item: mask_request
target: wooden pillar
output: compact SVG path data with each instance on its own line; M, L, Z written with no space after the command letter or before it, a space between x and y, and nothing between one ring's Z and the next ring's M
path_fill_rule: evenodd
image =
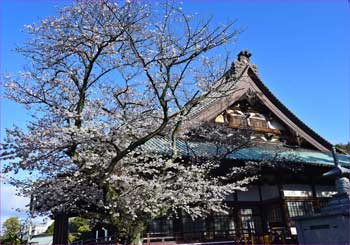
M237 243L242 243L242 222L241 218L240 209L241 206L238 204L236 204L233 211L234 213L233 212L235 223L235 232L236 238L240 241Z
M206 228L205 226L206 233L206 237L205 234L201 233L201 235L200 235L202 240L199 242L202 242L206 240L215 240L215 233L214 228L215 230L214 221L214 216L217 215L213 212L211 212L211 214L207 216L207 217L205 221Z
M178 217L174 219L173 220L174 223L173 228L173 232L175 237L175 241L178 243L180 243L184 241L184 237L183 222L183 216L181 212L182 211L178 211Z
M53 245L57 245L59 244L61 245L68 244L68 218L69 218L67 214L62 213L58 213L54 215L54 228L53 241Z
M280 198L280 205L282 213L282 221L286 229L287 228L289 227L289 213L287 203L284 197L283 189L281 184L279 182L278 186Z
M259 196L260 204L259 203L259 208L261 220L263 234L264 234L268 233L268 229L267 216L266 212L264 210L264 203L262 195L261 184L258 185ZM268 206L267 208L269 208Z
M239 212L240 211L238 203L238 195L236 190L233 194L233 197L234 201L232 206L233 210L232 213L234 222L234 226L235 238L234 240L237 242L239 240L238 244L239 242L240 244L240 238L241 234L240 229L241 225L240 221Z
M320 203L318 198L317 197L316 189L315 184L314 178L313 180L312 178L312 182L311 186L312 190L312 195L313 199L312 202L314 210L315 213L319 213L321 208L320 207Z

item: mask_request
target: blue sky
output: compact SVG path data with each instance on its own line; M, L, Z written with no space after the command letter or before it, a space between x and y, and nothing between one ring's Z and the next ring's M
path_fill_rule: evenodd
M348 142L350 137L349 109L350 77L350 7L348 0L320 1L227 1L184 1L184 10L192 13L197 12L201 16L214 16L214 21L218 23L237 19L237 27L245 29L238 39L237 47L231 52L237 53L242 49L248 49L253 52L252 61L259 67L259 75L265 83L280 100L303 121L331 143ZM31 24L39 19L55 13L54 5L62 5L70 1L53 1L45 0L31 1L1 0L1 73L14 73L19 70L24 63L23 59L12 51L16 44L21 45L27 37L21 30L25 24ZM1 139L4 135L4 129L11 126L15 123L20 126L24 126L27 118L26 113L22 107L6 100L1 100ZM13 198L13 189L5 191L1 190L3 203L11 199L11 205L2 205L1 214L4 218L13 214L10 206L17 206L24 201Z

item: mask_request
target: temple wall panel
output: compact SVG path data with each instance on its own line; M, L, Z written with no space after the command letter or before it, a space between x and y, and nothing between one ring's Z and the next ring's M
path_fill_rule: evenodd
M260 201L259 192L259 190L257 186L250 186L247 191L241 191L237 192L237 197L238 201Z
M266 200L278 198L279 196L279 190L277 185L262 185L261 188L262 200Z

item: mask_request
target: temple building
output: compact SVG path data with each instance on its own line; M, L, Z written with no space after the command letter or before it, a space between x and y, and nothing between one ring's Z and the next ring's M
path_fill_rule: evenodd
M227 197L226 201L231 211L226 215L214 213L205 219L192 220L185 216L175 220L159 219L151 222L145 235L144 243L175 243L226 242L244 244L272 244L297 243L296 229L293 217L319 212L322 207L326 205L329 199L335 192L334 184L331 180L321 177L323 173L331 169L334 165L332 156L330 152L332 145L304 123L276 98L259 77L257 67L249 61L251 54L247 51L241 51L225 78L229 82L221 89L226 91L225 96L219 96L211 95L191 112L189 116L190 120L184 124L182 128L189 128L199 126L204 123L216 124L235 129L248 128L254 133L249 137L256 143L253 147L240 149L233 153L225 160L225 164L239 164L248 161L260 161L273 158L276 146L280 146L279 151L280 158L275 161L279 164L273 168L264 169L259 179L251 184L246 192L239 192ZM166 150L170 143L165 138L155 138L146 144L150 149L154 148ZM211 152L205 142L188 141L198 154ZM350 168L349 156L337 149L339 161L342 166ZM178 149L183 154L187 154L186 144L179 140Z

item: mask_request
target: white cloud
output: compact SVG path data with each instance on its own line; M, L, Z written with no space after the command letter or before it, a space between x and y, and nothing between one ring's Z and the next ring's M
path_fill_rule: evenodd
M29 204L29 198L21 196L16 195L17 192L15 187L10 185L1 185L1 217L8 216L18 216L26 211L28 211L28 207L25 206ZM19 212L15 210L19 209L23 212Z
M22 219L28 218L27 214L29 210L29 204L30 200L28 197L20 196L16 195L17 192L15 187L11 185L5 184L1 184L1 197L0 216L1 232L2 230L2 225L5 220L9 218L14 216L18 217ZM36 216L32 221L34 224L39 223L44 223L48 222L48 217L44 216ZM54 222L49 220L49 223ZM18 209L22 211L17 211Z
M24 218L27 214L25 212L29 210L28 207L25 206L29 204L29 198L21 196L16 195L16 189L14 186L3 184L1 184L1 204L0 208L1 226L2 227L3 222L10 217L16 216L20 218ZM21 212L17 211L17 209L21 210Z

